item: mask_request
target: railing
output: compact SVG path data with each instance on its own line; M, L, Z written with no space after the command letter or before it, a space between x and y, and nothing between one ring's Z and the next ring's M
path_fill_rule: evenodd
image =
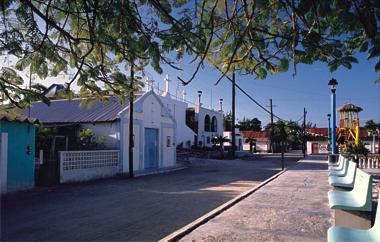
M351 156L345 155L343 156L347 157L352 160L357 162L358 164L358 168L365 169L380 169L380 154L370 154L366 156Z
M93 179L102 177L106 177L114 175L118 173L119 159L119 150L95 150L91 151L60 151L60 182L81 181Z
M364 169L379 169L380 167L380 155L375 155L371 154L366 157L363 156L359 157L358 162L358 167Z

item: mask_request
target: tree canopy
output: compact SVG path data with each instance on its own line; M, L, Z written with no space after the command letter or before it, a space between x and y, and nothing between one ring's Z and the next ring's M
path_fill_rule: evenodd
M227 114L223 114L223 125L224 131L232 131L232 113L230 112L225 113Z
M282 145L288 145L294 149L299 149L302 143L302 142L308 138L306 133L304 133L303 127L298 124L297 122L293 121L286 121L278 120L272 124L270 123L266 125L265 129L269 131L269 137L274 144L277 148L281 146Z
M233 71L263 79L269 74L287 70L291 65L295 75L297 63L311 64L316 61L327 62L332 72L340 66L349 68L358 60L353 56L358 52L368 53L368 58L376 60L374 71L380 71L380 35L379 31L380 13L380 2L376 0L332 0L299 1L287 0L234 0L230 1L214 0L193 1L189 0L95 0L73 1L45 0L2 0L0 6L1 19L0 26L0 54L14 56L17 60L16 66L2 67L0 71L0 86L2 100L25 109L33 99L48 101L43 94L45 87L38 81L26 87L28 81L18 74L19 70L29 72L29 80L33 74L41 79L74 70L74 75L66 84L68 98L73 94L69 91L74 82L79 86L81 95L103 98L109 95L124 96L140 86L130 87L131 80L148 65L161 74L163 64L179 70L175 62L185 55L192 55L196 70L187 78L181 79L185 85L193 80L206 61L222 73L216 82Z
M380 123L376 123L372 120L367 120L364 127L368 129L367 130L371 133L380 132Z
M240 121L238 123L237 127L241 130L259 131L261 131L261 121L257 118L253 118L251 119L243 117L244 118Z

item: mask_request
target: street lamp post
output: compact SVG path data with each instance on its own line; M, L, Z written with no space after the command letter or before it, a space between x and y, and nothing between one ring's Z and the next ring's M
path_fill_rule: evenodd
M331 124L330 122L331 118L331 114L329 114L331 113L327 114L328 120L328 145L327 150L330 151L331 142L330 140L331 132L330 134L331 130Z
M331 151L330 162L335 162L335 155L337 154L336 147L336 88L338 84L337 80L333 78L329 81L328 85L330 86L331 94L331 118L332 116L331 123Z

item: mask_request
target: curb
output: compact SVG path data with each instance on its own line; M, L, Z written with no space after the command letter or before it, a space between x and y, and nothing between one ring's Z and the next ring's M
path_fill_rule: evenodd
M170 173L176 171L182 170L187 168L189 167L184 166L180 166L178 167L168 168L166 169L150 171L146 172L137 173L136 172L135 177L141 177L145 176L161 174Z
M217 216L250 195L265 185L278 177L287 171L287 169L279 172L262 182L258 185L241 194L227 202L223 204L209 212L192 222L185 226L177 230L163 238L157 242L177 241L197 228L202 225L206 223L213 218Z

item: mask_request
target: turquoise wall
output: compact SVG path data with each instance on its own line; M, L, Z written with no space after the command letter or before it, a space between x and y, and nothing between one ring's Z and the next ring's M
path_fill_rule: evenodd
M34 167L35 145L35 125L24 122L10 122L3 120L0 123L0 132L4 133L8 133L8 153L7 176L7 191L12 191L25 189L30 188L34 186ZM29 144L31 146L31 150L30 154L27 154L27 147Z

